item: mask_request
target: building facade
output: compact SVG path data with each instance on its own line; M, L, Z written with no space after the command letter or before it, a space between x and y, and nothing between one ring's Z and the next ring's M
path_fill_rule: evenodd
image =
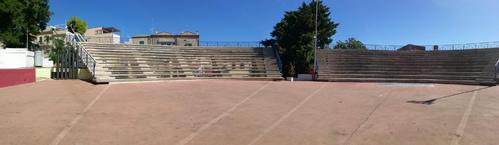
M158 45L177 46L199 46L199 38L200 38L199 34L190 32L184 32L177 35L165 32L162 32L151 35L139 35L132 37L132 43L134 44L149 45Z
M93 28L87 29L87 30L84 35L87 39L87 42L100 43L115 44L119 44L120 42L120 35L116 34L121 31L116 28L112 27L95 27L97 28Z
M42 50L50 50L54 45L54 41L56 40L60 40L65 41L65 39L67 31L64 29L51 26L48 26L48 27L37 35L35 43L39 45Z

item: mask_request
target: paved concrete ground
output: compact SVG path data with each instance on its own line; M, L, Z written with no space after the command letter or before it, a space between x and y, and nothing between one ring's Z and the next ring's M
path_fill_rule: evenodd
M0 145L47 145L51 144L70 145L192 145L196 144L221 145L320 145L324 144L333 145L491 145L499 144L499 87L495 87L464 93L438 100L429 105L406 103L413 100L420 101L481 88L484 86L413 84L304 82L222 81L211 80L199 81L179 81L101 85L94 85L79 81L48 81L0 89Z

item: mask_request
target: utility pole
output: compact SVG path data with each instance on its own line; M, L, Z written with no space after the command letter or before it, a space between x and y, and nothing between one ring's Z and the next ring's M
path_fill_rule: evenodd
M314 79L316 79L316 78L315 74L316 75L318 71L317 52L318 42L318 14L319 0L313 0L316 1L315 19L315 31L314 42L315 40L314 49L314 73L313 71L314 75Z

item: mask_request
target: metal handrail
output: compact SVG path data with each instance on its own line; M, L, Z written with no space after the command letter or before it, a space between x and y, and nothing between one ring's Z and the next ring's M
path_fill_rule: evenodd
M495 65L495 71L494 80L497 82L498 81L497 76L498 78L499 68L499 58Z
M433 46L438 46L438 50L466 50L477 49L498 48L499 46L499 41L494 41L490 42L482 42L474 43L454 44L447 44L427 45L418 45L424 47L425 51L435 51ZM401 48L405 46L406 45L393 45L373 44L364 44L367 50L375 50L392 51L396 51ZM335 43L329 45L329 48L334 48L335 44Z
M259 41L200 41L199 44L200 47L230 47L239 48L256 47L263 47Z
M73 47L77 50L78 54L82 61L87 67L92 74L92 79L95 80L96 78L96 61L88 52L80 42L84 42L86 41L82 35L77 33L72 33L68 32L69 35L66 36L69 38L68 40ZM70 36L71 35L75 36L74 37Z
M273 51L274 49L274 54L276 58L277 63L280 73L283 73L282 68L282 62L280 56L280 52L279 54L278 48L276 48L272 47Z

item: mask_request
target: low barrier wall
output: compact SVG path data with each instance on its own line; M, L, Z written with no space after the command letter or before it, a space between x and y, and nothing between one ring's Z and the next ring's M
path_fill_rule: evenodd
M17 68L34 67L34 52L29 51L25 48L9 48L5 49L0 49L0 68Z
M18 68L14 69L0 69L0 88L5 87L11 86L28 83L32 83L36 81L36 77L35 68Z

